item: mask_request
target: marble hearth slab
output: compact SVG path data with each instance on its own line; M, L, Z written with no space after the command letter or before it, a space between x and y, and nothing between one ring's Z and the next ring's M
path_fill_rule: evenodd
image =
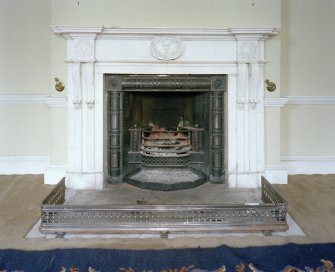
M106 188L102 190L84 190L66 189L65 205L155 205L178 204L188 204L195 205L199 204L212 205L235 204L256 203L261 203L261 189L256 188L252 189L240 188L241 189L232 188L228 188L224 185L220 184L219 185L207 183L195 188L175 191L160 191L141 189L128 184L110 185Z

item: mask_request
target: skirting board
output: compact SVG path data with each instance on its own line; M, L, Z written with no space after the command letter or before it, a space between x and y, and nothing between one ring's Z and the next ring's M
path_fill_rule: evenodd
M265 177L273 184L287 184L288 180L288 171L286 167L284 165L280 164L267 164L265 170Z
M287 168L289 175L296 174L335 174L335 156L282 156L281 161L282 165Z
M50 163L50 157L48 156L0 156L0 174L4 175L19 174L43 174L46 168Z
M13 175L36 174L44 174L44 184L57 184L66 173L67 166L50 165L50 156L0 156L0 175Z

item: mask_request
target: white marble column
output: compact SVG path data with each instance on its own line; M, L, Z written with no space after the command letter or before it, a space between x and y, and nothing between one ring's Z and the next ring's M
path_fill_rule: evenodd
M263 48L263 41L259 40L254 36L248 36L238 35L237 38L237 73L236 112L236 169L234 183L229 183L230 187L238 187L251 188L260 186L260 176L264 174L264 162L265 158L264 147L264 96L263 83L264 79L263 70L263 59L264 55Z
M84 189L103 189L103 169L102 165L96 163L97 150L102 150L96 144L96 110L94 73L95 53L95 42L96 34L92 35L76 36L72 36L68 43L68 83L69 87L68 104L68 161L67 186L71 188Z

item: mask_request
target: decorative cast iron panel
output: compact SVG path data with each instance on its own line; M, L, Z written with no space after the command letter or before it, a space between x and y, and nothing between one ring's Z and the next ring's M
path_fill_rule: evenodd
M143 167L185 167L199 171L212 183L224 183L225 179L224 146L224 94L227 84L226 75L105 75L104 88L106 93L108 110L107 115L108 121L106 126L107 134L106 154L107 160L107 181L114 184L127 182L129 175ZM174 145L172 140L157 139L158 145L154 147L147 145L146 140L153 142L153 139L145 139L145 127L152 127L152 133L169 134L180 134L182 128L187 129L188 140L176 139ZM186 140L189 146L185 146Z

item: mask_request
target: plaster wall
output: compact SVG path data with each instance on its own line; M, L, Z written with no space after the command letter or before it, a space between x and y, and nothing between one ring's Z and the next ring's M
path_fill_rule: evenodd
M332 0L317 1L311 0L300 0L288 1L286 0L284 5L282 31L282 49L285 54L283 54L282 79L283 84L282 95L287 96L307 96L334 95L334 88L332 82L335 76L334 61L335 63L335 36L333 27L335 24L335 2Z
M286 157L289 156L335 156L335 131L334 127L335 105L286 105L282 110L282 116L281 114L282 124L281 134L282 136L282 148L281 155Z
M280 116L281 118L280 108L276 107L268 107L270 108L266 108L265 115L265 125L266 123L265 131L265 135L266 157L266 163L269 164L280 164L281 149L280 142L280 136L281 138L280 129L280 125L278 125L278 123L280 124Z
M32 95L42 97L50 94L50 71L51 65L50 58L51 52L50 31L47 26L50 24L50 2L42 0L26 1L8 0L0 1L0 133L0 161L8 162L7 158L18 158L25 161L39 157L47 158L50 154L50 110L47 106L40 103L28 103ZM1 173L6 172L1 162L0 167ZM13 103L13 97L21 100Z
M51 33L48 27L50 24L50 2L43 0L30 0L26 1L14 0L2 0L0 3L0 81L0 94L49 94L50 90L50 72L51 64L50 60L51 50Z
M4 105L0 105L0 129L1 133L0 148L1 151L0 156L50 156L50 141L51 137L50 132L51 131L50 112L49 108L45 105L27 104L13 105L8 104Z
M52 0L52 23L59 25L80 25L84 26L101 25L108 27L114 26L123 27L216 27L243 26L276 26L280 21L280 0L257 0L253 1L245 0L213 0L209 1L195 0L186 0L182 1L176 0L167 1L161 0L149 0L145 1L127 0L122 1L112 0L97 0L93 2L90 0Z
M335 114L334 98L335 94L334 84L335 72L334 66L335 60L335 34L333 28L335 24L335 2L331 0L320 1L306 0L298 0L292 1L284 0L282 8L282 52L281 75L281 96L300 98L295 103L286 105L282 108L281 125L281 156L286 158L296 157L309 158L326 156L334 161L335 155L335 147L334 143L335 129L333 118ZM312 98L321 98L326 97L322 103Z

